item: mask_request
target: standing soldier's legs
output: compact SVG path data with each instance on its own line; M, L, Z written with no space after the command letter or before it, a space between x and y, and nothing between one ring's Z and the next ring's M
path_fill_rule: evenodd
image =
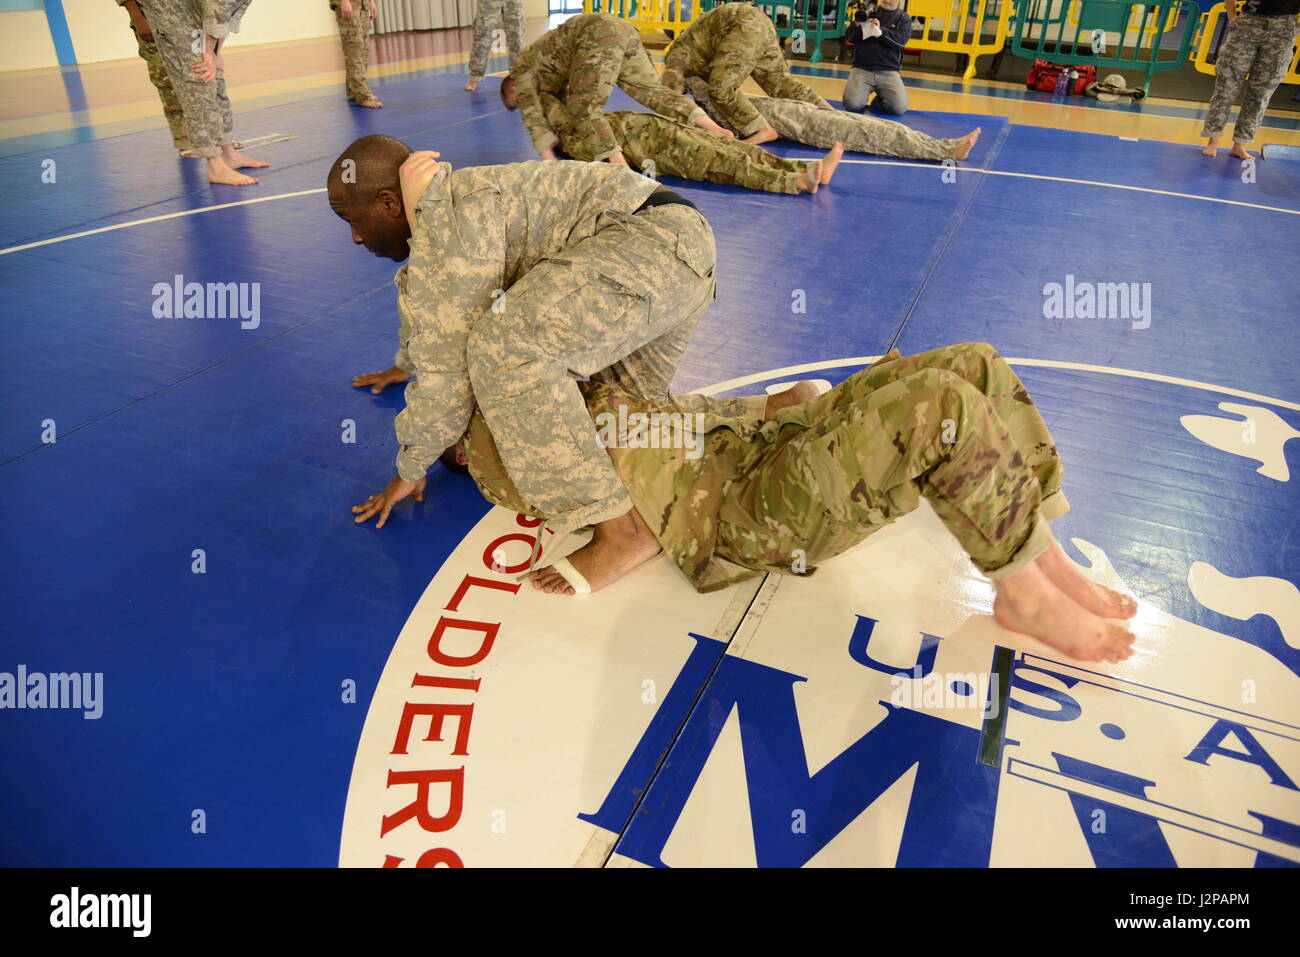
M174 146L178 151L185 152L189 147L183 111L170 82L155 43L145 41L137 35L138 53L147 65L150 80L158 92Z
M469 66L470 80L475 83L480 82L486 75L487 62L495 28L502 17L504 0L478 0L473 27L473 36ZM512 49L512 66L514 56L518 49Z
M183 111L191 155L207 159L220 156L224 145L231 141L225 130L225 113L219 100L217 82L205 83L195 78L191 68L201 60L201 55L192 50L191 26L181 18L158 18L150 9L150 22L154 28L156 44L169 79Z
M514 69L517 58L524 45L525 23L524 0L504 0L503 15L503 21L506 37L510 68Z
M354 0L352 17L347 20L343 19L341 8L336 4L332 4L338 24L346 68L346 90L348 98L359 104L375 98L368 85L367 77L370 51L369 46L372 24L372 17L368 0Z
M1255 55L1257 39L1252 25L1254 18L1242 14L1230 28L1227 38L1220 49L1215 68L1216 74L1214 88L1201 134L1205 138L1217 139L1222 135L1237 96Z
M1234 143L1245 145L1253 141L1256 130L1273 94L1284 78L1289 67L1295 42L1296 22L1294 17L1279 16L1259 18L1267 21L1262 31L1262 39L1256 49L1245 84L1237 122L1234 127Z
M505 466L526 501L542 512L553 529L565 530L626 515L633 506L606 452L598 445L595 428L572 375L587 376L602 373L646 397L665 397L682 352L714 295L712 234L702 216L690 207L669 204L631 215L536 266L505 293L502 314L487 313L471 330L467 355L475 396L498 445Z

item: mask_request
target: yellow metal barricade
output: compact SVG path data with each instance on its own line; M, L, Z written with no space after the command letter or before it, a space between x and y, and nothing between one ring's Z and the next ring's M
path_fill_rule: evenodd
M979 55L995 53L1003 49L1007 40L1013 5L1012 0L910 0L906 9L914 21L922 19L919 36L915 32L905 45L910 50L942 51L968 54L969 60L962 79L971 79L976 73L976 59Z
M1193 56L1194 67L1200 72L1212 75L1216 74L1215 63L1219 47L1226 36L1226 12L1224 3L1217 3L1200 17L1199 32ZM1294 51L1289 71L1282 82L1290 84L1300 84L1300 49Z
M693 11L699 6L699 0L583 0L583 12L603 12L635 23L641 33L665 32L674 38L691 23Z

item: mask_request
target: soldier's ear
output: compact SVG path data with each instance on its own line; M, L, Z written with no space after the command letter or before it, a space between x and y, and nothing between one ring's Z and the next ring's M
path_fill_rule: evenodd
M392 219L405 219L405 209L400 191L389 188L383 188L377 193L376 201L385 216Z

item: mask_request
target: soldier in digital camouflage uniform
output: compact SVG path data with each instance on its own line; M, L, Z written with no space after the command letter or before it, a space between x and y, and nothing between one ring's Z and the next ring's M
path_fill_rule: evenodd
M739 88L751 76L770 97L802 101L827 110L834 109L812 89L790 75L772 22L761 10L746 3L726 3L700 16L675 41L666 54L661 83L674 92L683 93L690 78L697 77L705 81L714 110L725 122L721 124L753 142L764 142L776 138L776 134Z
M464 89L473 91L486 75L488 55L498 23L503 29L508 49L510 70L514 70L523 45L525 21L523 0L478 0L473 27L474 31L469 64L469 79Z
M1050 433L1018 377L990 345L966 342L903 358L895 351L818 398L778 412L771 420L705 414L703 454L693 459L685 447L653 448L646 419L610 443L609 455L637 507L668 556L699 592L713 591L762 573L806 574L911 511L925 498L978 568L999 586L998 622L1088 661L1128 658L1132 635L1103 618L1129 618L1137 611L1132 600L1085 581L1062 555L1046 523L1069 509L1061 490L1062 468ZM463 458L488 500L526 514L538 514L503 466L488 421L475 414L463 442ZM595 420L686 411L675 399L648 401L599 382L583 387L588 409ZM549 567L531 576L546 591L572 593Z
M517 109L537 151L544 158L554 158L553 148L558 139L546 120L548 104L555 99L563 103L575 123L577 135L585 142L579 151L598 160L622 161L618 144L602 112L615 84L650 110L677 121L720 132L720 128L696 105L678 91L671 92L663 87L641 43L639 32L633 24L601 12L574 16L524 49L501 87L502 101L510 109Z
M654 114L612 110L604 115L628 164L651 176L670 175L692 180L735 185L751 189L788 194L813 193L833 174L833 164L791 160L776 156L759 147L684 125ZM571 139L573 122L561 104L552 101L547 112L549 124L560 140L560 148L573 159L591 161L594 157L581 151L585 145L581 138ZM575 143L576 153L568 148L569 142Z
M269 164L242 155L233 147L233 118L226 93L221 46L230 34L238 31L240 20L252 0L137 0L155 34L155 41L169 80L183 111L190 155L207 160L209 182L242 185L256 183L258 179L236 172L241 167L264 167Z
M1244 84L1244 93L1234 130L1232 155L1245 159L1251 157L1245 147L1253 141L1258 126L1274 92L1286 75L1293 57L1298 28L1297 13L1300 8L1300 0L1245 0L1240 13L1236 12L1238 0L1227 0L1228 34L1220 49L1215 67L1216 76L1214 88L1201 135L1209 140L1203 154L1214 156L1237 96Z
M138 3L134 0L116 0L118 6L126 8L131 17L132 30L137 40L138 54L147 64L149 78L159 95L174 147L184 155L189 149L183 111L166 73L150 27Z
M829 149L835 142L842 142L847 150L878 155L925 160L965 159L979 136L980 127L958 139L933 137L899 123L864 114L851 113L791 99L748 96L747 101L774 130L779 138L818 148ZM708 97L708 86L700 77L688 79L689 91L710 116L725 127L726 120Z
M376 0L330 0L330 7L337 19L346 67L346 83L347 97L357 105L369 108L381 108L382 104L369 88L367 77L370 52L370 38L377 9Z
M453 170L389 137L370 136L353 143L335 162L328 179L330 205L373 254L408 263L396 274L404 353L415 377L406 388L406 407L396 418L398 474L385 490L354 509L359 522L379 513L381 526L393 505L412 493L421 496L427 468L463 434L476 403L495 433L507 470L556 531L594 524L593 553L620 562L623 546L645 546L638 532L633 543L614 537L628 520L633 505L608 456L601 448L574 377L594 377L635 395L664 397L700 317L715 297L713 234L696 208L629 169L607 164L539 161ZM746 415L765 406L766 396L718 401L695 396L697 406ZM426 163L427 186L417 186L421 161ZM350 163L355 182L345 180Z

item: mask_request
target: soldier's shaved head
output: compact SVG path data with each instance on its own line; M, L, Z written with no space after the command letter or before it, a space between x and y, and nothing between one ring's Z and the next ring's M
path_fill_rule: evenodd
M327 177L327 188L331 210L351 225L353 242L366 246L374 255L401 262L407 257L410 229L406 218L399 178L400 167L413 150L404 143L392 137L377 134L363 137L352 143L332 164Z
M502 81L499 88L499 92L503 105L512 112L518 109L518 96L516 83L512 76L507 75Z

